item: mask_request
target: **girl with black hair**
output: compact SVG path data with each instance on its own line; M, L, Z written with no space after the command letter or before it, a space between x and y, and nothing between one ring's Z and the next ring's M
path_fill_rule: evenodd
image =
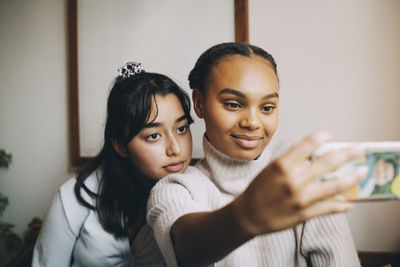
M145 72L140 64L132 62L119 69L119 75L116 79L109 95L107 106L107 116L104 135L104 144L100 152L88 166L78 173L77 177L71 179L61 186L48 212L34 249L33 266L165 266L164 261L155 242L152 231L146 223L145 217L146 203L150 190L158 179L172 173L182 173L191 161L192 141L189 126L192 122L190 114L190 99L178 85L162 74Z
M349 210L351 203L333 197L356 184L367 175L367 170L362 167L339 178L322 183L316 181L321 177L346 162L356 158L364 153L363 149L351 148L335 151L311 160L314 151L322 144L330 140L330 135L323 131L310 135L286 151L278 142L270 142L278 127L279 109L279 83L276 64L272 56L262 49L252 45L233 43L223 43L210 48L200 56L189 76L190 86L193 90L192 98L197 116L204 119L206 131L203 140L205 158L197 162L194 167L189 166L183 174L172 174L164 178L153 188L149 198L147 219L149 224L154 230L154 234L168 266L202 266L210 264L217 266L354 266L360 265L345 216L339 213Z

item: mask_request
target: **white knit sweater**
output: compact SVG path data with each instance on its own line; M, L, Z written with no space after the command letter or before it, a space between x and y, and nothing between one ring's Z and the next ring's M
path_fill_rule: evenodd
M186 213L215 210L224 206L245 190L248 185L263 168L283 150L270 144L257 160L249 161L240 161L232 159L215 149L204 137L203 140L205 158L198 162L195 167L188 167L184 174L177 174L171 175L159 181L152 191L149 199L147 219L149 224L154 230L155 237L168 266L177 266L176 258L170 236L170 228L177 219ZM217 266L330 266L360 266L346 218L343 214L315 218L293 228L256 237L241 246L213 265Z

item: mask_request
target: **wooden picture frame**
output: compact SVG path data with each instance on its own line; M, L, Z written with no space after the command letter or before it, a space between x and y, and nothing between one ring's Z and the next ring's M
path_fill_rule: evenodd
M77 167L85 164L93 158L81 155L80 124L79 97L79 87L78 40L78 0L68 0L67 4L68 44L68 73L69 121L70 149L70 160L72 166ZM234 0L235 36L235 41L238 42L248 43L249 39L248 28L248 0Z

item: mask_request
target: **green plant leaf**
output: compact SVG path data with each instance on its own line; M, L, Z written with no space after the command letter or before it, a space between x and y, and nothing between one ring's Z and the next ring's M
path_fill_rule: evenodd
M1 218L6 208L9 204L8 198L5 196L1 194L0 195L0 216Z
M0 150L0 167L6 168L10 167L9 166L12 162L12 155L6 152L5 150L1 149Z
M21 239L18 235L13 232L12 231L12 227L13 229L14 225L0 221L0 251L12 251L17 249L21 247L22 243Z

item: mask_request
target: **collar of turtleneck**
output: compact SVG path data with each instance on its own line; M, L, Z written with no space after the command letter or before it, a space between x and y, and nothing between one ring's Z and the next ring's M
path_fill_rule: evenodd
M205 156L205 158L195 165L210 178L219 189L221 191L228 194L236 196L243 192L248 185L263 168L268 164L271 159L268 146L256 160L239 160L233 159L216 149L208 140L204 134L203 139L203 145Z

